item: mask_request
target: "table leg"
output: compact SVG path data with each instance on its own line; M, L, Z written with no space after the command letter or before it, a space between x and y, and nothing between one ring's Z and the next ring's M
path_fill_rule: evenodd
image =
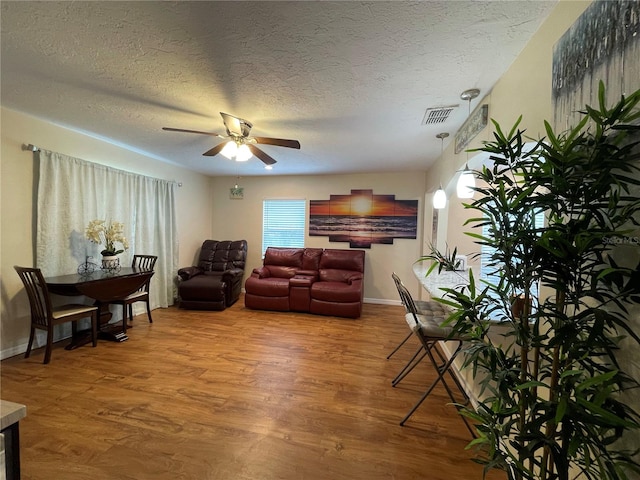
M17 422L2 430L2 434L4 435L5 449L5 466L6 480L19 480L21 475L20 468L19 432L19 423Z
M124 333L123 328L115 324L109 324L109 320L112 318L112 314L109 309L109 304L97 302L94 304L99 307L98 332L98 339L116 342L125 342L129 337ZM73 336L71 342L64 348L67 350L72 350L91 342L91 329L79 331Z

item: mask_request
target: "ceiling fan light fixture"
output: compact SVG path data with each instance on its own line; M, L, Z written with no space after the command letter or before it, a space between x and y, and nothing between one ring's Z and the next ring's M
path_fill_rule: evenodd
M248 161L253 155L251 151L247 145L245 144L241 144L237 149L235 159L237 162L241 162Z
M223 149L219 153L229 159L234 159L236 156L238 151L238 147L235 141L231 140L232 141L227 142Z

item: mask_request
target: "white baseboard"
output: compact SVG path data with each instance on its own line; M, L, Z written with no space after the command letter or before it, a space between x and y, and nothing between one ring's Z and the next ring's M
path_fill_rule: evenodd
M364 298L364 303L371 304L392 305L396 306L400 306L402 305L400 301L398 300L381 299L371 298Z
M28 342L21 345L14 346L0 351L0 361L17 355L23 354L26 350Z

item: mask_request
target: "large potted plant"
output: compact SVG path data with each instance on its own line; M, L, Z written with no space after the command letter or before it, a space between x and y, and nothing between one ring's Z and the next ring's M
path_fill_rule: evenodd
M621 370L616 354L622 335L640 342L627 309L631 302L640 302L640 271L636 241L640 216L640 130L638 125L640 90L624 98L611 108L606 107L604 87L600 84L599 107L586 106L581 124L559 135L546 123L546 138L525 152L526 135L518 127L520 121L506 134L495 121L494 139L479 150L489 153L493 164L475 173L483 182L476 200L465 206L480 213L467 223L485 230L469 232L478 243L492 248L488 265L500 280L492 282L476 280L470 270L468 288L448 289L444 301L455 311L447 321L457 334L467 337L465 365L471 367L481 389L479 405L464 412L476 422L478 436L471 445L481 446L479 461L491 468L506 470L509 479L565 479L577 477L596 480L628 478L629 471L640 472L633 452L625 451L617 441L640 427L638 414L620 397L622 392L639 384ZM545 212L545 226L536 225L534 217L537 212Z

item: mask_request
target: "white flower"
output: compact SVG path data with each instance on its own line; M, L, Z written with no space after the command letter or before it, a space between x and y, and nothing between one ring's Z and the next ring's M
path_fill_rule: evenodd
M96 244L104 244L105 248L100 252L104 256L112 256L121 253L129 248L128 242L124 235L124 224L121 222L108 222L105 220L96 219L89 222L85 232L87 239ZM120 243L123 247L118 249L115 243Z

